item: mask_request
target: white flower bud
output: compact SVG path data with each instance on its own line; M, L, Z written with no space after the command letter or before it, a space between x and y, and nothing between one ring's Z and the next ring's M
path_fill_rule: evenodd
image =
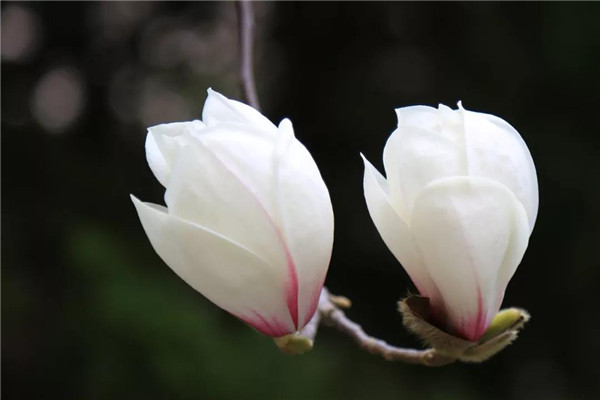
M538 212L538 189L535 169L530 153L517 131L502 119L488 114L466 111L460 104L457 111L442 105L437 108L418 106L397 109L398 127L389 138L385 147L383 158L387 180L365 158L364 192L369 212L383 240L408 273L421 295L430 298L432 319L439 327L456 336L472 341L481 337L500 308L506 287L524 254Z
M251 107L228 99L210 89L203 111L203 122L197 121L166 124L149 128L146 143L147 160L155 176L166 189L165 200L167 207L142 202L131 196L143 226L155 250L168 266L186 282L218 306L238 317L266 335L277 337L298 331L310 320L315 311L330 259L333 240L333 215L329 194L316 165L306 148L295 138L291 122L285 118L277 127Z

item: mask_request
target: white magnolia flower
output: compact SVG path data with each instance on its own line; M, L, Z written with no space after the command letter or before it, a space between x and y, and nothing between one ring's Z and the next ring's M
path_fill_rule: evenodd
M456 336L475 341L483 334L500 307L506 287L522 258L535 222L538 209L538 189L535 168L528 148L516 130L505 121L492 115L464 110L460 103L457 111L442 105L437 109L423 106L397 108L398 126L387 141L383 156L387 180L365 159L364 192L370 214L383 240L408 273L421 295L430 298L432 316L437 325Z
M147 160L155 176L166 189L165 200L167 207L143 202L132 196L142 224L155 250L169 267L191 286L217 305L251 325L263 334L276 337L295 332L303 327L314 314L330 260L333 240L333 212L328 192L314 161L305 147L295 138L291 122L285 118L277 127L251 107L229 99L209 89L203 112L203 120L160 125L149 128L146 143Z

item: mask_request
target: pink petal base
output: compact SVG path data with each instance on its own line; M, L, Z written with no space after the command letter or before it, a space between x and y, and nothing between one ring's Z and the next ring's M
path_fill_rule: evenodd
M448 319L446 312L438 307L433 308L433 302L430 310L432 322L439 328L453 335L470 341L475 342L485 333L491 321L486 312L483 305L483 301L480 290L478 288L477 307L477 314L462 319L457 323Z
M296 267L290 252L286 243L283 239L282 233L278 229L278 234L283 245L287 259L288 275L288 279L285 286L285 294L287 307L295 327L299 330L298 311L298 299L299 287Z
M477 341L484 333L487 329L491 321L487 318L487 314L484 309L483 302L480 290L478 290L478 300L477 314L471 318L463 319L458 327L455 328L456 330L455 334L460 337L473 342Z
M261 333L267 336L278 337L293 333L286 324L279 320L278 318L274 317L263 316L253 309L250 316L234 315L238 318L254 328Z
M293 333L298 330L303 328L303 326L298 327L298 329L291 331L285 323L276 317L262 315L255 310L251 310L251 315L242 315L232 314L261 333L267 336L278 337ZM313 292L311 299L311 305L304 319L304 325L308 323L313 316L317 309L320 296L323 284L322 282ZM295 320L294 325L296 326Z

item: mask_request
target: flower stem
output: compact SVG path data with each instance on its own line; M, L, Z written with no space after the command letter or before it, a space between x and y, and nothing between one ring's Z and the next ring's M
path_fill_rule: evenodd
M252 1L242 0L235 2L238 19L239 44L240 54L240 67L239 71L241 90L248 104L260 112L260 107L254 78L253 55L254 29L255 27Z

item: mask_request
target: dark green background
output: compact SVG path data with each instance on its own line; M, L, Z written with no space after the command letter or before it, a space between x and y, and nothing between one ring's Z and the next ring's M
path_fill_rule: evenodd
M130 202L130 192L147 201L162 202L162 189L146 166L143 143L147 124L199 117L208 86L232 98L241 97L236 80L235 17L233 3L2 3L2 11L18 6L37 16L38 45L27 59L2 61L2 387L4 399L590 399L600 396L599 255L600 3L258 3L257 79L264 113L275 122L290 116L297 135L314 156L329 187L336 217L335 247L327 283L332 292L349 296L355 304L348 314L369 332L397 345L419 346L404 330L394 304L413 284L381 241L363 202L361 151L380 169L383 145L396 124L393 108L416 104L455 106L460 99L467 109L497 114L515 126L527 142L537 167L540 192L539 216L525 258L508 288L504 305L525 307L534 316L514 345L482 365L457 364L436 369L387 362L364 352L339 333L322 326L313 353L293 358L280 354L271 342L214 306L177 278L152 250ZM35 85L49 71L65 65L78 72L85 92L82 115L60 133L50 133L31 109Z

